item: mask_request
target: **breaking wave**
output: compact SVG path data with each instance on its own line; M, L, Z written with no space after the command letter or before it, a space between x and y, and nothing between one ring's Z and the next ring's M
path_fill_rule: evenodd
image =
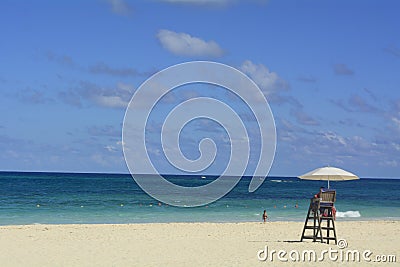
M359 211L349 211L341 212L337 211L336 216L337 217L342 218L349 217L347 218L352 218L361 217L361 215Z

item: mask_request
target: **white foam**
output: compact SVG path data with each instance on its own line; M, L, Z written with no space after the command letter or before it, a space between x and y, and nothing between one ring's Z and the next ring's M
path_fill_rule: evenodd
M282 182L282 180L271 180L271 182Z
M337 211L336 216L336 217L343 218L347 217L352 218L361 217L361 215L359 211L349 211L341 212Z

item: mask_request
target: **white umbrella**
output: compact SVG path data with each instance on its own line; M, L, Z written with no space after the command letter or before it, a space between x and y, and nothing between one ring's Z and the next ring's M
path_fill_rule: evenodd
M337 181L352 180L359 179L359 177L354 174L339 168L331 167L323 167L314 170L298 177L298 178L302 179L311 180L327 180L328 182L328 189L329 187L329 181Z

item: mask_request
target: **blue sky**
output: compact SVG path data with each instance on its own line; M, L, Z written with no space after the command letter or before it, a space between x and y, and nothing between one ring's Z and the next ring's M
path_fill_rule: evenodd
M150 75L171 65L194 60L210 60L230 65L242 71L256 82L268 100L274 116L277 130L277 151L270 175L296 176L323 165L339 166L363 177L400 177L400 36L398 32L400 3L396 1L214 1L210 0L130 1L126 0L72 1L18 1L2 1L0 21L1 36L0 49L0 170L91 172L128 172L122 153L121 128L127 104L135 91ZM189 131L182 148L189 157L196 157L198 141L208 135L217 138L216 143L223 143L219 126L204 122L200 131ZM209 96L224 94L205 86L175 92L184 98L196 91ZM172 172L161 156L155 159L165 172ZM159 152L156 136L148 149Z

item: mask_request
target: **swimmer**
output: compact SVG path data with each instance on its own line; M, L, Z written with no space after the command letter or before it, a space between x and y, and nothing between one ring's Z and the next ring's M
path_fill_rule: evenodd
M266 214L266 210L264 210L262 217L263 218L263 222L265 223L268 217L267 212Z

